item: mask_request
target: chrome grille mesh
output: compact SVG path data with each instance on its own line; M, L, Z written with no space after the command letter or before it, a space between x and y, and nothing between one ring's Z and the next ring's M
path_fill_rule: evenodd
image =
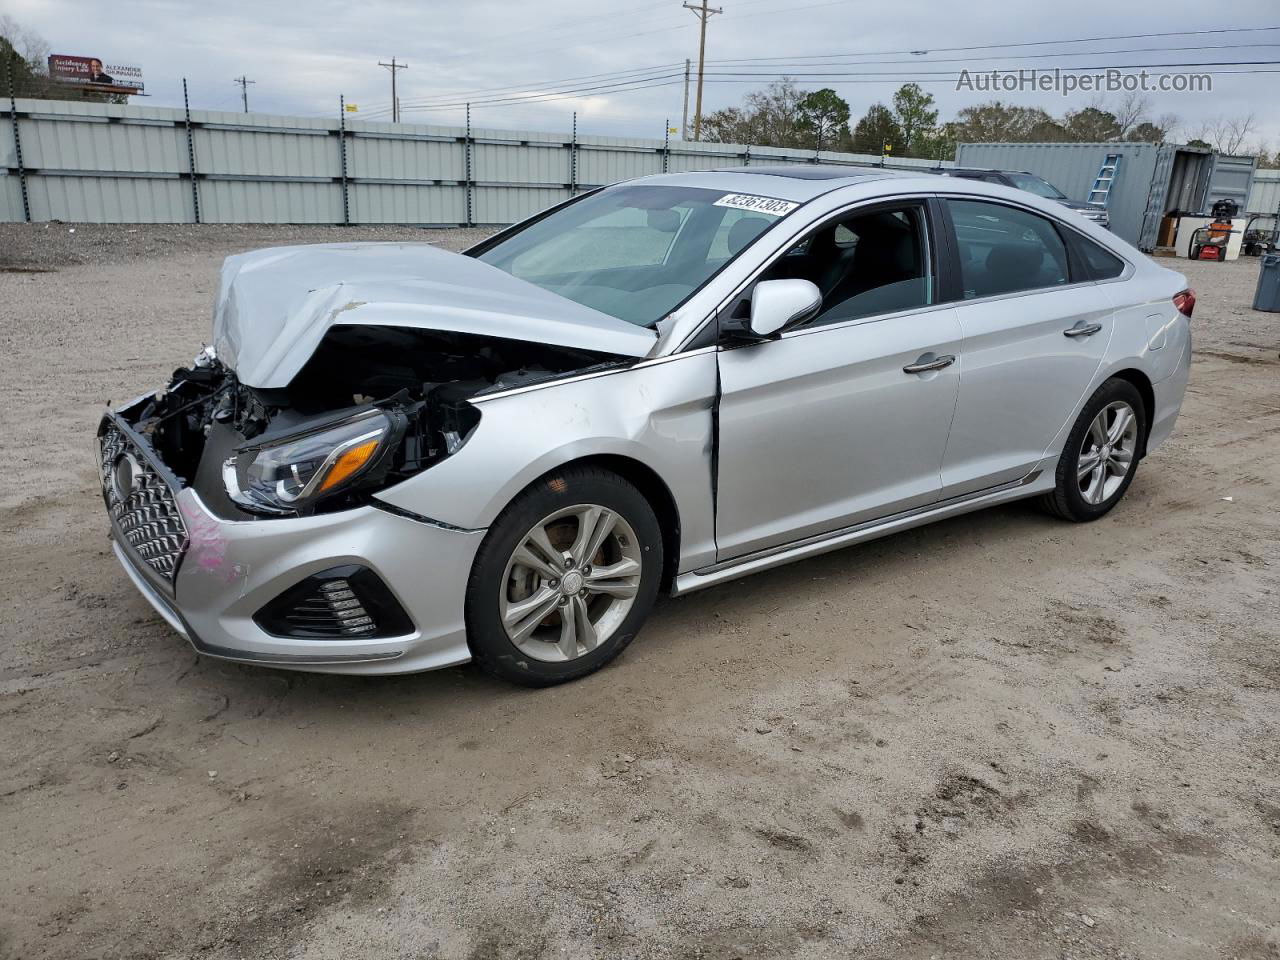
M147 458L114 424L107 423L100 438L101 470L103 493L109 513L118 533L144 562L160 575L172 581L188 541L188 534L171 489L152 467ZM127 489L121 489L119 465L124 458L129 459Z

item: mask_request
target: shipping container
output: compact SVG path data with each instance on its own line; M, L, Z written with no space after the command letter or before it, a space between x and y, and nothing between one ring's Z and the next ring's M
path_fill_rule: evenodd
M1112 232L1147 252L1154 251L1162 220L1170 215L1207 213L1215 199L1234 199L1244 211L1249 199L1257 158L1220 155L1210 149L1178 144L1104 142L1096 143L963 143L958 145L957 166L1031 172L1052 183L1072 199L1086 201L1107 155L1119 155L1119 165L1107 204Z
M1227 199L1235 201L1241 214L1247 210L1249 197L1258 162L1257 157L1247 156L1237 156L1215 153L1210 179L1209 193L1206 202L1209 208L1216 200Z
M1259 169L1255 173L1246 205L1247 212L1258 214L1277 214L1280 210L1280 169Z

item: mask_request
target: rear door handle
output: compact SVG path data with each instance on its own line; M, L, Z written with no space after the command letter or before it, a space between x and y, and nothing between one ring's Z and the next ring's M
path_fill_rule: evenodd
M1102 324L1093 323L1095 324L1077 325L1064 331L1064 335L1071 338L1090 336L1102 330Z
M903 367L903 372L909 374L916 374L939 370L949 366L954 363L956 359L954 355L941 355L932 360L921 360Z

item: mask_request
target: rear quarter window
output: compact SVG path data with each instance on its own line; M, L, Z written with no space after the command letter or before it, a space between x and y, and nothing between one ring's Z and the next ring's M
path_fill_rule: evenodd
M1096 281L1113 279L1120 276L1124 272L1125 262L1100 245L1091 240L1077 235L1076 243L1087 265L1091 278Z

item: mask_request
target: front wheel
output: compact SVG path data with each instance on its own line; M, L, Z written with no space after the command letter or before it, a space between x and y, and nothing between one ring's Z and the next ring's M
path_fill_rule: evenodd
M1145 440L1147 415L1141 394L1130 382L1120 379L1111 379L1102 384L1086 403L1069 436L1058 463L1055 489L1044 497L1042 503L1051 514L1076 522L1084 522L1100 518L1120 501L1132 481Z
M598 669L619 654L635 636L655 601L663 566L662 535L652 507L638 490L616 474L593 468L570 468L542 478L516 498L492 525L476 557L466 599L468 640L476 663L497 677L526 686L546 686L577 678Z

